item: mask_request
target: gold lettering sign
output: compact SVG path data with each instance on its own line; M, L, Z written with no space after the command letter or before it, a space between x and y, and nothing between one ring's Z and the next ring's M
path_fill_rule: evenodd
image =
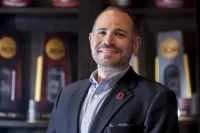
M45 50L47 54L48 57L53 60L59 60L65 56L65 49L64 42L62 40L55 38L53 40L52 38L49 42L48 40Z
M0 56L2 56L4 58L9 59L16 55L16 44L15 40L10 37L4 36L6 37L2 37L0 40Z
M172 59L173 58L177 56L179 52L179 44L177 40L173 38L169 37L171 38L167 38L162 41L160 49L162 54L164 57Z

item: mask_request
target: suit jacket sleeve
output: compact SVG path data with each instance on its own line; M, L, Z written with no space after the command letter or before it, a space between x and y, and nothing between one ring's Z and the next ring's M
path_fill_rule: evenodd
M47 131L46 129L46 133L57 133L55 131L55 127L56 123L54 122L56 122L55 118L56 116L56 112L57 106L59 99L62 89L61 88L54 103L54 107L53 107L49 121Z
M179 133L178 121L177 110L177 100L175 95L174 92L168 89L164 89L158 93L152 102L150 106L147 114L145 120L144 124L145 128L144 133Z

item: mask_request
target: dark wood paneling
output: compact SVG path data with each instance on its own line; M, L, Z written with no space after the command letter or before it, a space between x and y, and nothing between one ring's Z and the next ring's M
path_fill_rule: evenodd
M200 133L200 114L199 112L200 108L200 69L199 71L200 65L200 15L198 11L196 16L197 18L197 41L196 56L196 63L197 61L196 68L196 78L197 94L197 101L198 107L197 105L198 109L197 120L198 124L197 126L199 127L198 129L198 133ZM198 4L199 6L200 2L199 0L196 0L196 12L197 10L197 6Z
M180 133L197 133L198 126L197 125L197 121L183 121L179 122L179 127Z
M101 11L102 7L101 5L102 5L101 0L85 0L85 1L81 3L80 9L81 13L79 17L79 24L80 22L79 29L79 36L78 41L79 39L79 43L78 54L79 52L78 61L78 78L81 79L89 78L90 75L92 71L94 71L97 67L92 58L91 55L89 40L89 34L92 30L93 23L98 13Z

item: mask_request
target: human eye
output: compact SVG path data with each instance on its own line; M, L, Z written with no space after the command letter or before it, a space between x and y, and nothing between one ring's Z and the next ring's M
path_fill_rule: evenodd
M125 34L120 32L116 32L115 35L118 37L125 37Z
M107 33L104 31L98 31L98 33L96 34L101 35L105 35Z

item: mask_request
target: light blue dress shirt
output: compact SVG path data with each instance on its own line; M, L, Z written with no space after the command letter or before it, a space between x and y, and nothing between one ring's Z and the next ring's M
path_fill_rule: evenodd
M111 77L102 79L99 85L96 80L97 74L97 70L94 71L91 75L89 80L91 83L88 93L85 99L84 100L81 110L79 122L79 129L80 133L88 133L88 132L91 122L95 116L101 106L103 102L106 98L111 90L119 80L119 79L123 77L130 67L130 66L116 74Z

